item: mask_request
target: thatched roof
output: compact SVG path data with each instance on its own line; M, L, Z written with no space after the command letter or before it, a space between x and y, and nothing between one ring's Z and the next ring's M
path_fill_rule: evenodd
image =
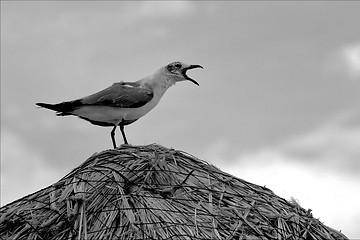
M91 157L55 184L11 203L0 209L0 239L92 239L96 240L107 239L347 239L344 235L326 226L317 219L313 218L310 211L304 209L294 202L289 202L275 195L271 190L234 177L203 161L186 153L156 145L147 146L123 146L117 149L104 151Z

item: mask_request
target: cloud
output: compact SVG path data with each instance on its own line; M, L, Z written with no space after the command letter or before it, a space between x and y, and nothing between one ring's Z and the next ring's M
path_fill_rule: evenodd
M328 58L325 63L324 68L324 73L330 77L334 76L343 78L345 76L351 79L356 79L356 80L360 79L360 42L356 43L350 44L345 44L339 47L334 51L329 54Z
M346 76L352 79L360 79L360 43L355 43L353 44L348 44L338 48L337 50L331 53L327 62L326 63L326 73L337 76Z
M57 170L49 167L39 153L35 152L24 144L21 139L10 131L2 129L1 134L1 205L3 205L41 189L59 180L62 174Z
M119 9L119 13L111 16L118 25L131 26L141 21L146 21L159 19L166 23L165 19L173 19L194 13L195 8L193 3L189 1L140 1L138 2L123 2ZM108 20L108 15L105 11L103 17Z
M349 173L356 174L360 174L360 124L359 117L360 113L352 112L347 113L343 113L339 115L325 124L312 131L296 137L282 144L278 147L281 152L291 157L299 157L310 164L320 164L326 169L330 168L340 172L344 171Z
M359 43L344 47L341 51L341 55L348 73L349 73L350 76L356 77L360 77L360 43Z
M144 21L159 19L165 24L167 19L175 19L193 13L195 9L194 3L187 1L147 1L121 2L111 1L109 2L58 2L50 4L46 4L37 2L20 3L14 3L6 5L4 26L2 26L2 32L8 42L17 41L23 39L17 34L21 33L36 37L50 35L52 42L59 42L64 38L64 34L70 35L72 40L85 35L91 34L91 38L86 36L87 41L100 33L106 34L113 33L117 33L127 28L132 29L134 24L143 23L150 24ZM51 21L42 21L46 18L51 18ZM34 12L39 12L39 14L34 14Z
M160 18L165 16L168 17L175 17L185 15L191 13L193 9L193 4L189 1L145 1L139 3L140 5L137 11L140 16L149 17L155 17Z
M241 156L251 155L255 152L266 152L266 158L271 157L271 152L275 152L275 158L277 159L281 156L288 161L301 161L305 164L315 167L320 167L325 171L334 171L346 174L360 174L360 112L352 111L339 113L331 119L317 127L301 134L293 136L290 138L284 139L279 143L263 147L259 149L246 150L242 150ZM241 161L247 158L237 158L233 154L227 154L235 151L228 148L235 145L224 142L220 142L211 146L203 155L207 159L217 162L224 157L228 162ZM263 158L257 158L258 163Z

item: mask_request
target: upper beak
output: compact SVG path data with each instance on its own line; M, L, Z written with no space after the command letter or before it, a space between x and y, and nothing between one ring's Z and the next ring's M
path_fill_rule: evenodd
M191 65L183 69L182 74L183 72L183 76L186 77L184 78L190 81L199 86L198 82L197 82L193 79L192 79L186 75L187 70L197 68L202 68L202 69L204 68L200 65Z

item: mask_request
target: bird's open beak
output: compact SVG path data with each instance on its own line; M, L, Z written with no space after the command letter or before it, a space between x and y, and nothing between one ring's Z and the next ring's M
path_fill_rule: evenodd
M185 79L189 80L190 81L199 86L198 82L197 82L193 79L192 79L186 75L187 70L196 68L200 68L204 69L203 68L201 65L191 65L183 69L182 73Z

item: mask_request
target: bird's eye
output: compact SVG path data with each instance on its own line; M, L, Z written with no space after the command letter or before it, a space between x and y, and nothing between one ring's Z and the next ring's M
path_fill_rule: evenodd
M180 63L176 63L178 64L175 64L175 67L179 69L181 68L181 64Z
M168 71L171 72L173 71L173 66L172 65L168 65L167 68Z

